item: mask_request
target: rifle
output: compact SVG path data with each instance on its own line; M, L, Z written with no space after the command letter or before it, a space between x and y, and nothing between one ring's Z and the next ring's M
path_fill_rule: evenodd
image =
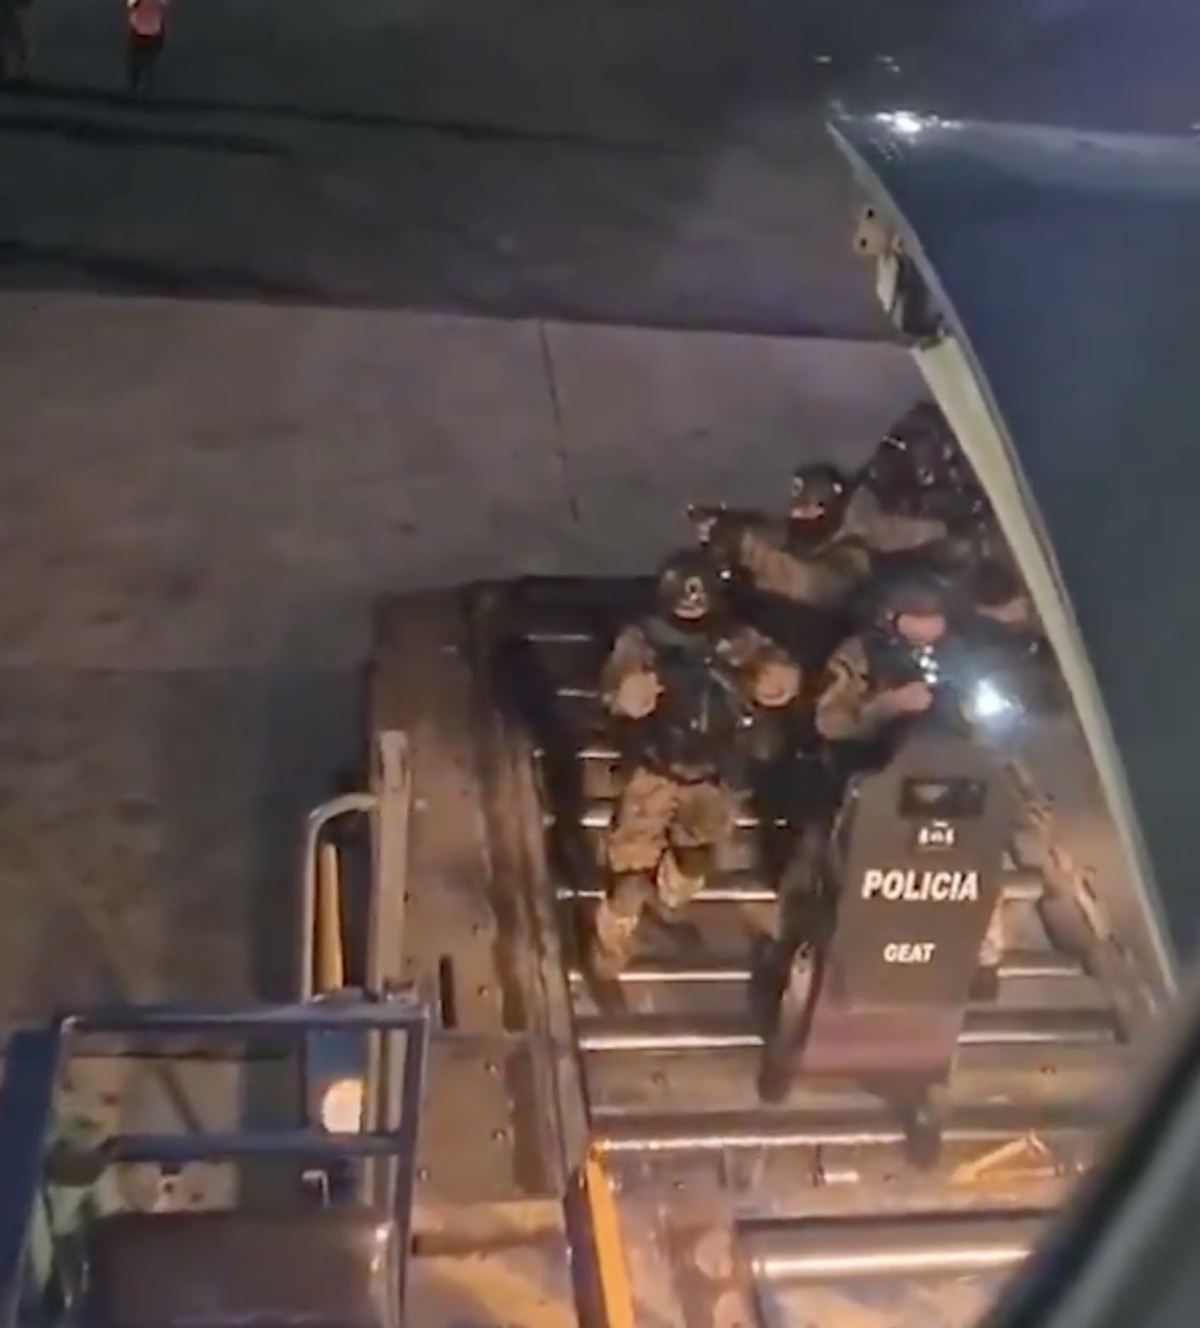
M657 654L664 656L667 663L681 664L687 672L703 671L704 678L715 682L739 711L751 709L754 704L745 696L737 672L721 652L720 643L683 633L657 618L648 618L642 625L645 635Z
M728 582L734 577L737 565L736 555L732 547L736 541L714 537L722 522L736 531L749 526L762 526L770 520L763 513L747 508L736 508L721 504L689 504L685 512L695 528L700 545L708 554L722 580Z
M702 544L708 544L713 525L723 520L741 526L756 526L766 524L770 519L761 512L753 509L732 507L724 503L708 504L693 503L687 506L686 515L696 528Z
M901 651L886 670L881 681L887 689L916 681L925 682L934 692L934 704L930 712L913 717L917 723L930 722L949 727L961 733L984 737L993 736L1014 718L1030 707L1018 664L1021 656L1010 649L974 649L963 642L956 641L931 652L932 677L914 654Z
M773 753L774 736L767 718L753 700L746 695L738 669L722 652L721 643L683 633L658 618L644 620L642 625L646 638L668 668L677 667L703 690L714 684L723 697L734 729L730 739L740 747L745 739L745 745L740 752L730 753L729 757L748 756L755 761L768 759Z

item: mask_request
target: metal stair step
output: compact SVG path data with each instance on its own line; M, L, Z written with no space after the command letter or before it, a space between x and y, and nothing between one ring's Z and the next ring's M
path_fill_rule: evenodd
M962 1278L1011 1270L1026 1257L1054 1212L1049 1208L1004 1209L842 1216L740 1222L735 1239L736 1257L751 1280L763 1290L783 1284L835 1285L851 1279L860 1286L864 1280L902 1278L907 1285L916 1280Z
M747 1016L715 1015L695 1016L581 1016L576 1023L579 1050L589 1053L626 1052L706 1052L762 1046L762 1038ZM968 1011L958 1046L1099 1045L1113 1044L1119 1039L1109 1012L1091 1009L1064 1009L1013 1011L976 1007Z
M713 903L761 903L776 900L776 890L763 880L761 873L750 870L722 872L692 899L692 904ZM1005 901L1012 903L1034 903L1041 897L1043 886L1040 876L1034 872L1011 870L1005 873L1002 887ZM556 896L561 901L578 901L599 900L604 892L598 883L579 884L565 881L556 886Z
M605 1154L640 1154L782 1148L857 1148L893 1146L904 1143L904 1131L880 1101L864 1099L865 1110L789 1110L665 1112L650 1113L608 1109L592 1109L593 1147ZM1109 1116L1101 1103L1090 1100L1049 1106L1038 1103L974 1104L953 1108L943 1119L944 1143L1003 1143L1033 1132L1044 1138L1055 1134L1094 1132L1104 1127Z
M634 961L617 979L622 986L641 986L651 984L736 984L745 985L751 977L750 967L730 965L700 958L685 958L673 961L660 959ZM1002 980L1036 979L1065 980L1085 976L1079 962L1067 956L1049 951L1014 951L1004 956L999 971ZM569 975L573 984L581 983L586 979L581 969L572 968Z
M723 962L709 954L658 954L637 960L617 978L631 1015L737 1014L747 1008L755 969L751 957L751 943L745 937L739 950L734 948L734 937L728 938ZM999 988L994 1000L979 1008L1029 1011L1048 1008L1107 1009L1112 1004L1101 986L1072 958L1049 950L1011 951L999 968ZM598 1012L586 972L576 963L567 971L578 1014L592 1016Z

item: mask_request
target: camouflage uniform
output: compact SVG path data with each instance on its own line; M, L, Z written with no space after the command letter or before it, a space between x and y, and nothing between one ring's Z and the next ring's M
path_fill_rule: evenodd
M866 585L873 572L873 555L906 553L935 546L947 538L946 524L936 519L887 512L869 489L861 486L854 491L838 528L822 541L807 546L794 540L787 519L744 521L733 544L733 561L748 577L757 592L818 610L842 611Z
M947 538L949 532L945 522L937 518L891 511L887 508L869 485L858 484L848 505L843 530L844 534L857 537L872 552L883 554L903 553L934 546Z
M895 692L880 689L872 675L870 637L861 634L848 638L829 660L825 683L816 701L815 721L818 734L829 743L870 743L882 737L890 726L903 716ZM993 915L980 950L980 968L995 971L1006 948L1003 907L999 905Z
M732 753L718 752L690 766L657 754L652 746L640 755L620 794L605 842L605 857L612 881L610 892L597 911L591 966L600 977L614 977L632 956L636 932L646 906L673 913L683 908L704 885L715 851L732 833L738 799L722 778L722 770ZM600 680L604 706L617 718L651 723L665 704L659 655L644 626L633 625L620 634ZM790 705L800 691L800 669L780 650L752 628L742 627L713 640L713 653L734 677L747 702L766 710Z
M889 693L877 691L872 679L867 636L857 635L848 639L835 651L828 664L825 683L817 699L815 712L817 732L828 742L869 742L880 736L889 724L899 717L900 711L892 706Z
M870 554L864 543L839 531L826 541L804 549L789 547L787 524L783 521L765 521L759 524L748 525L740 532L735 551L735 560L759 592L813 608L829 610L843 609L872 574Z

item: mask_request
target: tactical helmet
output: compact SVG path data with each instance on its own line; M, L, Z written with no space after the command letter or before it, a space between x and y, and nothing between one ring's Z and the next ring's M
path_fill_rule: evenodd
M952 439L933 434L922 434L907 440L905 446L911 469L912 479L919 488L928 490L957 487L957 447Z
M907 496L912 487L911 465L906 447L902 442L890 435L880 441L870 458L860 471L860 478L882 498L897 501Z
M994 558L985 557L971 570L967 584L967 592L974 603L984 608L996 608L1018 599L1026 593L1018 573L1006 563Z
M667 615L686 622L697 622L712 616L720 609L723 599L723 586L719 572L709 557L701 550L684 550L674 554L663 563L658 574L657 591L660 608Z
M801 522L816 521L835 517L839 519L849 499L851 484L845 473L838 467L830 463L819 462L801 464L792 475L790 513L793 520Z
M872 466L888 472L888 479L901 487L906 483L925 490L943 487L955 487L959 481L962 458L953 432L940 409L934 402L927 400L918 403L887 431L880 443Z
M893 627L902 616L923 617L946 616L949 611L949 592L945 581L931 569L913 567L898 571L884 580L877 590L875 607L877 620L884 626Z

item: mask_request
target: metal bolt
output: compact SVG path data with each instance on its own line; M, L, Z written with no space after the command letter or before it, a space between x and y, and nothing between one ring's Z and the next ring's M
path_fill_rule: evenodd
M493 1075L498 1072L498 1066L496 1062L488 1060L484 1062L483 1067L486 1074Z
M504 1142L508 1137L508 1130L501 1128L497 1128L492 1131L492 1140L496 1142Z
M429 1169L425 1167L420 1167L417 1172L417 1180L423 1182L427 1182L430 1178L430 1173Z
M490 986L486 984L480 984L476 989L476 994L481 997L485 997L490 994L491 990Z

